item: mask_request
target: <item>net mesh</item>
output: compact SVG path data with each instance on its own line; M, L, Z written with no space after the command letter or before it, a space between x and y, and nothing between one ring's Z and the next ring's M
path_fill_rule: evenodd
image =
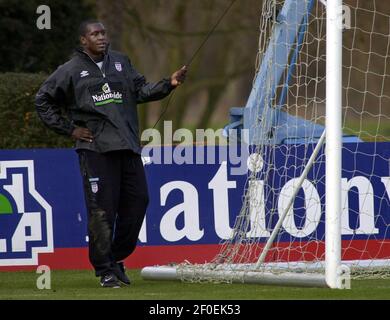
M262 93L265 102L259 106L251 130L261 137L256 144L248 161L248 176L241 210L237 216L229 238L221 241L221 250L212 261L204 264L183 263L176 269L184 281L231 281L234 275L251 271L279 273L288 270L299 272L324 272L325 243L325 155L322 147L301 186L289 209L288 205L293 193L315 147L325 122L326 82L333 79L326 79L326 2L318 0L304 0L310 8L299 33L287 60L279 80L275 70L278 59L272 57L265 61L266 53L273 45L277 49L279 45L272 36L280 19L280 14L287 1L263 0L261 11L259 46L256 64L256 76L261 72L262 65L267 64L267 76L257 93L257 101ZM389 150L390 130L390 67L389 63L390 43L390 6L386 1L370 0L344 0L345 27L343 37L343 131L345 138L343 145L342 216L342 262L353 266L352 273L355 277L385 277L389 275L390 241L390 205ZM283 212L287 212L286 217L263 261L258 262L265 245Z

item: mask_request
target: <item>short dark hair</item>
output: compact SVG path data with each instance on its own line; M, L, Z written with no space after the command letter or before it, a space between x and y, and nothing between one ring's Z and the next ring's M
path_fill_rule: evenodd
M78 32L79 32L79 36L85 36L88 30L88 26L92 24L98 24L102 23L98 20L94 19L87 19L89 20L85 20L80 24Z

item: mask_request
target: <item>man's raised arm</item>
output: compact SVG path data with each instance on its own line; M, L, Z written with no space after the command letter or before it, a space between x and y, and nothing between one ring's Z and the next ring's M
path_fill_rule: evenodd
M173 73L170 78L165 78L157 82L153 83L148 83L145 77L141 74L131 65L131 71L133 80L135 87L135 91L137 95L137 103L142 103L159 100L164 98L170 94L172 90L173 90L184 82L186 76L187 68L184 66L179 70Z

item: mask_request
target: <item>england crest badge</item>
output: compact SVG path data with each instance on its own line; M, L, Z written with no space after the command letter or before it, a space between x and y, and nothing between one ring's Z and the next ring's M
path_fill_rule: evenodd
M115 66L117 71L120 72L122 72L122 64L119 62L115 62Z
M98 186L97 182L92 182L91 185L92 192L95 194L98 192Z
M90 178L89 180L91 187L92 192L95 194L98 192L98 186L99 178Z

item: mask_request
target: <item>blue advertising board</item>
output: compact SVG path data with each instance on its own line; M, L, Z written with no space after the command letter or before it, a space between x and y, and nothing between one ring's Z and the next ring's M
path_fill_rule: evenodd
M88 243L86 211L77 154L72 149L0 150L0 268L32 266L45 263L57 268L89 268L87 250ZM150 202L145 220L139 236L139 247L130 266L139 267L152 263L161 264L168 261L181 262L186 257L204 262L215 254L221 241L229 238L237 216L242 206L244 190L249 187L247 182L248 174L246 157L239 164L223 157L227 147L204 147L194 146L179 150L188 154L185 163L161 164L153 158L144 157L150 197ZM362 240L367 251L358 258L372 257L383 258L390 257L390 164L390 143L353 143L343 145L343 199L342 238L360 248ZM262 191L259 196L269 195L262 202L264 227L251 234L259 237L259 242L265 242L278 218L271 206L279 211L284 209L294 183L293 177L297 177L302 169L302 159L307 159L314 147L288 145L275 148L272 153L265 148L261 156L264 161L257 175ZM323 149L294 202L293 216L285 223L279 241L289 243L324 239L325 171ZM162 159L172 157L172 149L165 147L148 150L149 155L159 154ZM212 153L216 160L213 164L203 160ZM274 162L272 169L266 166L271 156ZM244 165L246 170L233 170ZM357 258L347 253L346 258Z

